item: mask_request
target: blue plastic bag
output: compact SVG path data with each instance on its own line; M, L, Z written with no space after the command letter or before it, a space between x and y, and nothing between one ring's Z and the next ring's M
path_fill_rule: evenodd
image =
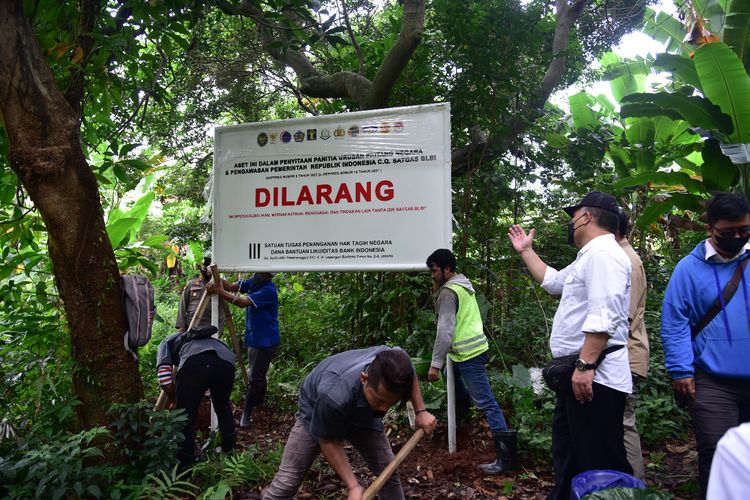
M610 470L590 470L579 474L574 477L571 483L571 500L580 500L586 495L598 491L613 488L625 488L646 489L646 485L640 480L629 474L618 471Z

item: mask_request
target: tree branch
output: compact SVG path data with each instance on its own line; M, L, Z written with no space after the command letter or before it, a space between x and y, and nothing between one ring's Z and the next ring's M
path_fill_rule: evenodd
M217 0L217 6L226 14L246 16L254 20L264 48L273 58L292 69L299 79L299 92L310 97L329 98L347 98L356 101L362 109L370 109L387 106L390 92L422 39L425 10L425 0L404 0L404 16L398 39L385 58L372 82L360 74L347 71L325 74L318 71L310 60L303 52L288 47L284 48L277 46L279 41L288 42L288 34L280 34L274 31L276 27L269 23L262 10L255 6L251 0L246 0L238 5L234 5L225 0Z
M494 159L505 153L524 131L541 115L541 111L545 103L560 82L567 68L567 59L568 43L571 29L580 17L585 7L592 0L556 0L556 14L557 22L554 34L551 52L552 58L538 89L527 108L528 113L518 113L509 122L506 133L491 139L481 148L473 144L452 151L452 169L455 176L465 173L475 158L477 149L485 153L485 159Z
M351 41L354 47L358 57L359 67L359 74L364 76L364 60L361 48L359 44L356 39L355 35L352 29L348 13L346 6L346 0L341 0L341 5L342 13L346 28L349 35Z
M575 0L569 4L567 0L556 0L557 23L553 39L552 51L553 59L547 69L535 99L530 105L535 108L541 108L559 83L566 69L568 42L571 28L581 15L584 8L590 0Z
M230 4L224 0L218 0L217 4L221 10L228 14L245 16L251 18L255 23L264 48L273 58L291 68L300 80L299 91L311 97L338 98L346 98L353 99L361 103L369 90L371 84L369 80L362 76L352 72L340 72L328 75L320 73L304 53L288 47L285 49L275 46L274 42L280 41L274 33L265 17L264 13L248 0L237 6ZM282 43L289 40L284 39Z
M82 0L81 3L76 47L76 51L80 48L82 52L79 64L74 64L71 68L71 79L64 95L69 104L80 117L82 103L84 92L85 74L84 67L86 62L94 47L94 40L90 35L96 24L101 8L99 0Z
M404 14L399 35L394 45L384 59L372 82L372 87L365 104L365 109L371 109L387 107L391 91L421 41L423 34L425 11L425 0L404 0Z

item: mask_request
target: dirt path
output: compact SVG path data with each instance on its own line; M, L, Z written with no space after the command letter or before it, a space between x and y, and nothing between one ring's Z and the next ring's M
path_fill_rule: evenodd
M447 453L447 427L441 424L432 436L425 437L399 468L406 497L414 499L457 499L476 500L510 498L515 499L544 499L554 485L551 464L527 461L521 453L521 470L500 476L483 477L475 465L491 461L493 456L490 434L477 420L458 429L458 453L452 454ZM647 470L647 481L650 486L674 494L676 499L693 500L698 498L695 488L697 473L695 442L691 439L686 442L669 442L658 448L645 451ZM263 406L257 410L250 429L239 429L238 446L243 447L256 443L263 451L285 443L294 418L293 414L281 414ZM304 499L345 498L337 476L322 460L318 460L308 474L296 498ZM387 431L395 453L406 442L412 431L387 424ZM356 452L349 447L351 461L362 483L369 483L374 479ZM239 493L240 499L260 499L260 487Z

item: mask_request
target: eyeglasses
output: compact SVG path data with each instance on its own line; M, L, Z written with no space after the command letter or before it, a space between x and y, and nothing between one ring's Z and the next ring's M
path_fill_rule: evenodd
M750 226L741 227L724 229L718 229L712 225L713 230L717 233L719 237L724 238L734 238L736 234L741 238L745 238L750 237Z

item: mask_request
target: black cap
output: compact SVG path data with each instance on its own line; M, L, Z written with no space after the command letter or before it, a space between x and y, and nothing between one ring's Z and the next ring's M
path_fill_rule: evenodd
M563 209L568 215L572 217L575 211L582 207L593 207L608 211L618 215L620 211L620 209L614 196L597 191L592 191L585 195L583 199L576 205L565 207Z

